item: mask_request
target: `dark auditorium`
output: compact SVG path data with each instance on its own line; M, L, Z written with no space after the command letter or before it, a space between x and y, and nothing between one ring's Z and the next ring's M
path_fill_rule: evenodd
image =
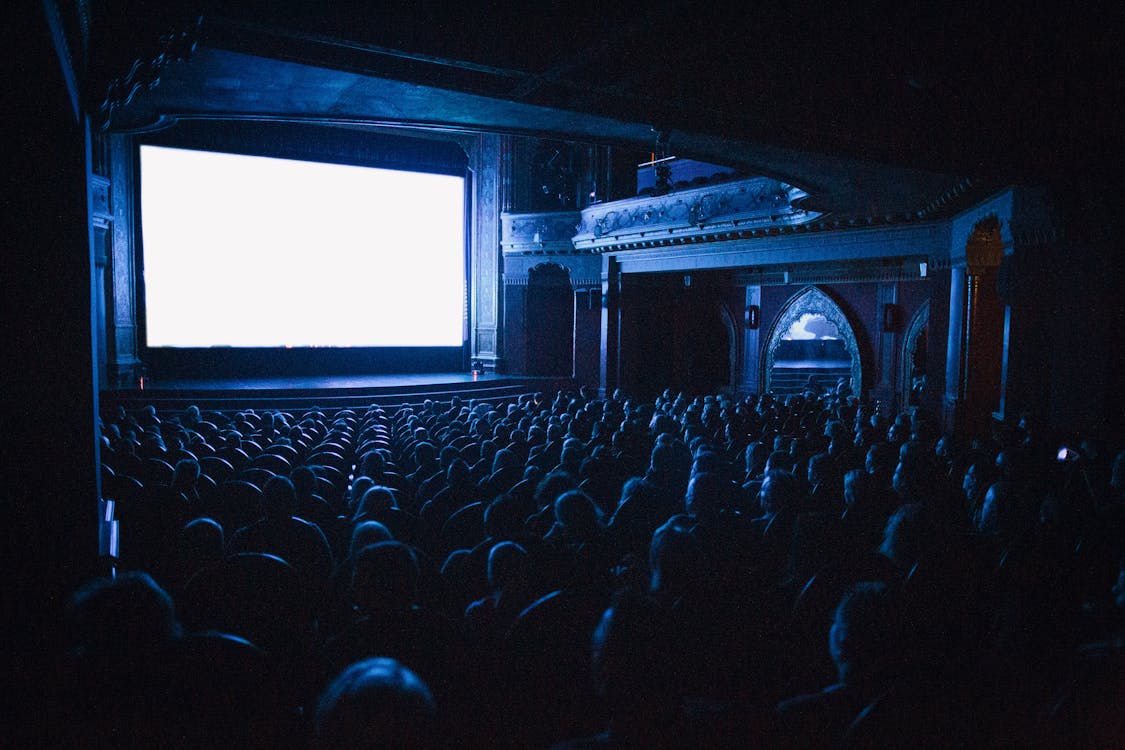
M1015 4L615 2L611 3L30 0L5 9L8 250L4 254L5 684L0 745L15 748L345 750L850 750L984 748L1125 750L1125 169L1125 5L1111 2Z

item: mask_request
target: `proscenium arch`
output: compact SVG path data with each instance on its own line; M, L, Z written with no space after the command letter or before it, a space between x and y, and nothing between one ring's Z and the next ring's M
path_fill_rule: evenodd
M770 329L762 361L761 380L764 392L770 392L776 349L782 337L803 314L820 314L837 328L851 361L851 389L853 394L860 396L863 390L862 365L859 346L851 323L837 303L816 286L808 286L791 297L783 306Z

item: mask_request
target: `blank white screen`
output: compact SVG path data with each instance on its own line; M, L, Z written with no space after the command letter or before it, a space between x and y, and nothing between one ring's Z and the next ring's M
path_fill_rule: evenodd
M141 145L141 200L147 340L148 347L254 347L461 346L464 290L464 190L463 177L160 147Z

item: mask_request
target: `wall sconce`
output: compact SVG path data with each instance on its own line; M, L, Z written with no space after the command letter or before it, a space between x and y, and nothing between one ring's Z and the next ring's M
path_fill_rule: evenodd
M683 286L688 289L691 285L692 280L690 274L685 274L683 278Z
M744 312L744 324L747 329L756 329L759 327L760 309L759 305L746 305Z
M928 265L927 261L921 261L918 263L919 269L919 274L920 278L926 278L928 271Z

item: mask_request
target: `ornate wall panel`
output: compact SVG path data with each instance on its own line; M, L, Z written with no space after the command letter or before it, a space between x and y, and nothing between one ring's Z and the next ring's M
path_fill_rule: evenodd
M483 360L494 367L501 356L498 338L498 317L501 270L500 236L501 180L501 139L499 135L480 134L470 156L473 173L473 190L470 321L472 332L472 356Z

